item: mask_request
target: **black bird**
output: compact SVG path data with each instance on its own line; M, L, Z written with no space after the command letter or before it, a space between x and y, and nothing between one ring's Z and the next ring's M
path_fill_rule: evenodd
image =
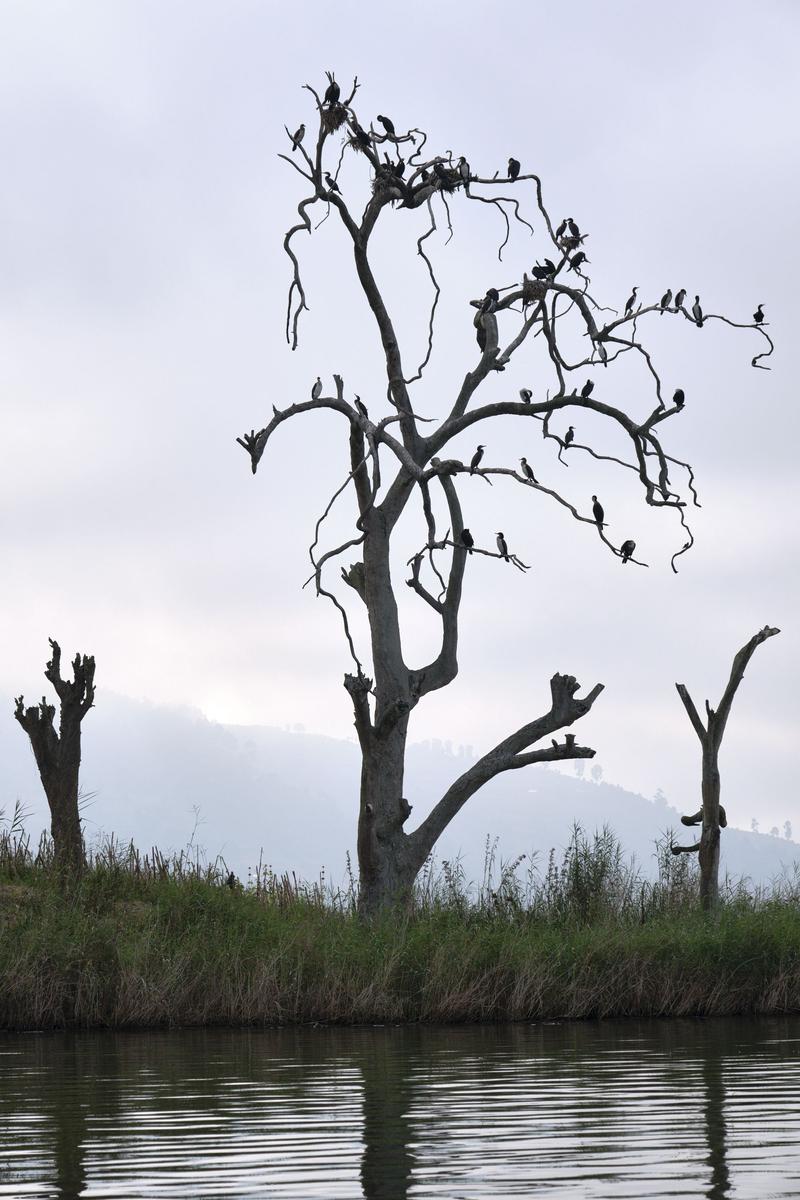
M520 462L522 471L526 478L532 483L536 482L533 470L531 468L525 457L521 457Z
M551 276L551 272L547 266L540 266L537 262L531 269L532 274L536 279L541 280L547 279Z
M522 402L526 404L530 404L532 400L532 390L527 388L523 388L519 390L519 395Z
M340 95L340 87L330 72L325 72L329 80L329 84L324 95L324 102L332 105L338 102Z
M503 557L505 561L510 561L506 541L502 532L498 532L496 535L496 540L499 552Z
M355 394L354 402L354 406L363 418L368 419L368 412L367 408L361 400L359 396Z
M235 890L237 885L237 881L235 873L232 871L227 875L226 885L230 890Z
M597 495L592 495L593 507L593 516L598 528L602 528L604 523L604 511L603 507L598 500Z
M470 473L474 473L482 460L485 447L484 445L479 445L470 462Z
M591 394L594 388L594 383L592 379L588 379L581 390L581 396L584 398L588 398Z
M569 217L567 223L568 227L572 238L579 239L580 237L580 231L578 226L575 222L573 218Z
M499 300L499 290L491 286L486 293L486 297L491 299L496 304Z
M390 138L395 138L395 127L392 121L384 115L378 114L377 119L383 126Z
M467 549L469 554L473 554L474 540L469 529L465 527L461 530L460 538L461 544Z
M508 164L508 178L513 181L518 178L521 168L520 162L513 157L509 157Z
M584 251L580 251L574 255L570 261L570 270L578 270L584 263L588 264L589 261Z
M329 172L325 172L325 181L328 188L331 192L335 192L340 194L340 188Z
M547 269L549 274L553 277L555 275L557 270L556 266L553 261L548 258L544 258L544 265Z
M756 311L753 315L753 320L755 324L760 325L764 320L763 304L759 303Z
M471 176L469 163L463 155L458 157L458 172L467 189Z
M452 178L442 162L436 160L433 164L433 171L436 178L440 183L443 190L451 191L453 186Z
M631 295L626 302L624 315L627 316L631 313L636 303L638 288L638 286L634 286Z
M627 539L620 548L623 564L627 563L634 553L637 544L631 539Z
M573 442L575 434L574 433L574 427L570 426L564 438L564 444L566 448Z
M674 393L673 398L673 402L678 409L682 409L685 402L685 394L683 388L677 388Z
M704 318L700 303L699 296L695 296L695 302L692 308L692 313L698 327L702 327Z
M321 396L322 390L322 385L320 377L318 376L311 390L311 395L312 399L316 400Z
M394 174L401 179L405 172L406 166L405 160L400 157L392 167Z
M372 145L369 135L357 122L354 128L354 136L357 143L362 149L370 149Z
M676 309L680 309L683 305L685 300L686 294L686 290L682 288L675 294L675 301L674 301Z
M672 301L672 292L669 288L664 294L661 299L660 304L660 308L662 312L669 307Z
M559 240L562 238L566 230L567 225L569 218L563 220L559 225L556 230L556 239Z
M292 152L295 151L302 141L305 135L305 125L301 124L292 136Z

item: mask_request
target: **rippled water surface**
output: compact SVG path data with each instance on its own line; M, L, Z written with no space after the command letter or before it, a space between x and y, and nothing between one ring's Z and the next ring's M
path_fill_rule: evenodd
M258 1197L402 1199L518 1197L800 1197L800 1019L750 1021L569 1023L495 1027L280 1030L221 1030L4 1036L0 1041L0 1197Z

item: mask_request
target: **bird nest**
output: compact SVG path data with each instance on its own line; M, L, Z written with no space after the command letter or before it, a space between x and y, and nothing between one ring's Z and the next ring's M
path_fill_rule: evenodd
M322 116L322 123L327 132L335 132L345 123L347 115L347 111L344 105L338 103L334 103L323 109Z

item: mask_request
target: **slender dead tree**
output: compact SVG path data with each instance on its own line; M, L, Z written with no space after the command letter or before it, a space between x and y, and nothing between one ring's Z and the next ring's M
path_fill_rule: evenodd
M95 693L94 683L95 657L77 654L72 664L73 681L61 677L61 650L58 643L49 638L52 656L45 669L45 676L52 684L60 701L60 720L58 733L54 727L55 706L48 703L45 696L37 706L25 708L22 694L15 699L15 717L29 737L51 813L51 828L56 862L59 867L73 873L81 871L84 864L84 851L79 810L79 773L81 757L81 722L93 704Z
M556 504L593 531L621 562L643 566L632 538L615 545L602 518L581 510L557 488L541 482L526 458L519 469L486 463L478 452L469 465L445 454L454 437L505 417L533 422L564 468L578 455L616 464L640 483L647 504L676 514L684 532L671 566L692 544L682 483L697 504L692 469L662 448L661 428L683 410L682 390L667 404L656 367L637 330L662 315L699 325L677 293L674 303L628 304L623 315L599 305L590 291L584 235L570 217L554 228L537 174L475 174L464 156L431 153L423 130L364 126L356 110L357 79L346 96L330 74L325 95L305 84L316 105L315 132L306 138L288 133L292 150L280 157L296 170L307 190L298 205L299 220L285 233L284 246L292 267L286 322L287 342L297 348L300 319L308 307L296 244L298 234L310 234L333 213L352 248L356 278L371 311L385 359L385 380L366 398L346 399L343 377L335 374L333 393L318 378L308 399L277 409L263 427L236 439L249 455L254 474L273 434L289 419L325 408L341 416L350 469L318 518L309 552L314 587L337 608L354 668L343 680L353 706L362 759L358 838L361 911L369 912L407 893L436 840L471 795L499 773L536 763L589 758L595 753L568 733L561 743L553 736L586 714L602 690L600 683L580 699L576 679L567 673L552 677L550 709L499 743L457 779L413 832L404 831L411 809L402 789L409 715L422 698L456 678L459 611L466 566L474 553L526 571L528 566L498 538L498 552L475 544L462 515L462 490L500 477ZM520 204L531 197L544 238L543 259L527 271L509 268L505 280L488 280L485 294L470 301L478 354L464 375L454 381L442 418L421 415L442 396L427 397L424 407L411 394L431 359L440 289L429 250L440 219L452 236L452 216L457 204L480 204L502 221L498 261L518 228L526 239L535 233ZM411 225L410 251L421 257L431 289L425 348L415 372L407 370L383 284L378 281L369 252L379 222ZM407 665L390 565L391 538L416 497L426 537L408 563L407 585L442 625L437 656L420 667ZM644 411L633 415L606 397L596 399L589 371L609 368L626 354L639 358L648 381ZM476 399L482 384L537 348L553 383L544 396L522 389L507 399L480 404ZM362 558L341 570L341 579L366 607L372 663L367 674L357 650L344 596L326 576L326 567L357 546ZM601 420L630 450L611 455L550 427L554 419L577 411ZM343 492L354 497L356 513L352 535L335 547L319 549L323 523ZM753 364L773 351L765 326L747 322L769 345ZM703 324L738 324L707 312ZM325 212L317 226L311 226L314 206ZM383 401L389 413L376 415Z
M701 784L702 806L697 812L681 817L682 824L689 826L703 825L700 840L689 846L671 845L673 854L697 852L700 866L700 897L703 908L708 911L717 905L719 893L720 830L728 825L725 810L720 803L720 775L718 765L718 756L733 700L748 664L756 648L766 640L778 634L780 629L765 626L742 647L734 657L730 677L722 698L716 710L705 700L707 721L704 725L686 686L680 682L675 685L678 693L702 746L702 780Z

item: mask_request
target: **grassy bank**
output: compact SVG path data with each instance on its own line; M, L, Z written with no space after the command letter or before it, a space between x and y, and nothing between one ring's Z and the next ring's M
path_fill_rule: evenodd
M169 858L107 843L93 852L87 874L64 893L52 868L47 842L34 849L20 832L0 834L0 1028L13 1029L73 1027L315 1022L452 1022L573 1017L757 1014L800 1012L800 886L792 880L761 893L728 884L719 918L710 922L696 909L693 871L687 860L662 854L659 881L647 882L629 865L611 833L588 839L578 830L562 860L551 858L540 873L526 859L497 870L490 851L483 885L469 891L456 863L425 871L412 910L366 925L354 913L352 887L342 892L259 871L248 885L227 886L224 864L208 866L184 854Z

